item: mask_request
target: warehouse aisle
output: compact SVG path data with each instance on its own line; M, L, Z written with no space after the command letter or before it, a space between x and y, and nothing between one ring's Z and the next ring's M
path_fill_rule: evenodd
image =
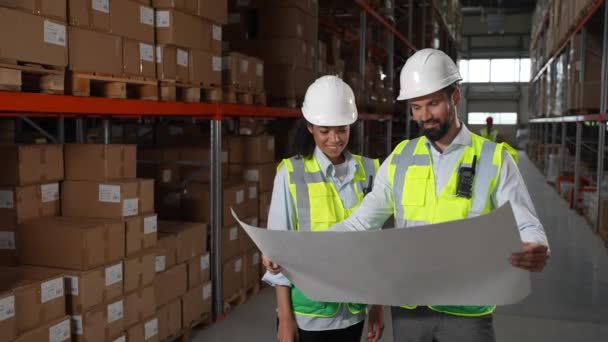
M539 215L548 233L552 251L552 255L547 268L542 274L533 275L533 294L520 304L499 308L494 316L498 342L542 342L546 341L581 342L604 341L608 333L608 251L597 236L593 234L583 218L570 211L567 206L523 153L521 154L520 168L531 193ZM266 289L248 303L236 309L223 321L197 333L194 342L275 341L274 292L270 289ZM391 336L392 332L389 323L382 341L393 341Z

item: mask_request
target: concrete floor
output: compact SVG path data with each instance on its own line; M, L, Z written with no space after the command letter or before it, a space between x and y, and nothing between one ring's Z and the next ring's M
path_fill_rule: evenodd
M552 254L548 266L543 273L533 275L533 292L527 299L516 305L499 307L495 314L495 326L498 342L512 342L592 342L608 340L608 250L582 217L569 210L567 205L526 157L521 155L520 168L533 199L534 203L547 232L551 246ZM273 289L266 289L245 304L235 309L225 320L196 333L195 342L265 341L276 341L275 304ZM389 318L383 341L393 341Z

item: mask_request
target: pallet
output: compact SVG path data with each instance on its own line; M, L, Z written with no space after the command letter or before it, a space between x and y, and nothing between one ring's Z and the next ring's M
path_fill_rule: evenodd
M113 98L120 99L136 99L158 101L158 84L157 79L133 76L118 76L96 73L71 71L68 74L67 80L68 84L68 94L76 96Z
M225 87L223 90L223 101L227 103L239 104L250 105L255 105L266 106L266 94L264 91L260 92L249 90L240 89L235 87Z
M202 317L195 321L191 322L188 326L183 328L178 332L167 338L162 340L161 342L190 342L192 339L192 334L193 330L198 329L202 329L208 326L213 323L211 313L205 313Z
M260 283L256 282L255 284L251 284L246 288L240 290L236 293L224 301L224 315L230 314L233 308L243 304L249 299L260 292Z
M65 67L61 67L41 64L22 62L16 60L0 59L0 90L15 91L23 91L50 94L64 94L65 84Z
M173 101L196 102L222 102L222 89L218 86L207 86L199 84L194 84L182 83L172 80L162 80L159 85L160 101Z

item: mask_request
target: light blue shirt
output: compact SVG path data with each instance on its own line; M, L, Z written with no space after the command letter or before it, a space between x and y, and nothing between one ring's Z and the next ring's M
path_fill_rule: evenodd
M537 216L534 206L518 168L512 157L505 150L504 158L497 186L490 199L495 207L499 207L509 201L512 207L522 241L538 243L549 247L544 229ZM372 191L363 200L359 208L352 213L348 218L333 226L331 231L356 231L380 229L384 223L394 213L394 201L392 188L389 182L388 173L388 168L391 158L387 158L379 169L375 179ZM435 180L436 195L439 196L442 190L447 184L466 146L470 146L472 142L471 133L465 125L461 123L461 130L450 145L442 153L427 141L427 147L430 151Z
M295 230L297 221L295 215L296 205L291 197L286 169L284 166L279 169L275 178L267 225L268 229L275 230ZM316 146L314 156L326 177L333 182L345 209L355 208L359 200L354 189L354 177L360 166L348 151L343 152L347 166L347 172L342 181L337 177L335 167L320 149ZM335 317L323 318L295 315L298 326L301 330L314 331L342 329L358 323L365 319L365 313L352 315L346 306L342 305L340 311ZM280 285L291 286L291 282L286 277L280 273L276 275L266 272L262 280L273 286Z

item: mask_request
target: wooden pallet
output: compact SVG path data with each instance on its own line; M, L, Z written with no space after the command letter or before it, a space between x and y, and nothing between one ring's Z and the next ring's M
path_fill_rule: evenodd
M218 86L211 86L196 84L181 83L173 80L162 80L159 85L160 101L173 101L196 102L222 102L222 89Z
M249 299L260 292L260 283L256 282L255 284L252 284L236 293L224 301L224 314L226 315L230 313L233 308L243 304Z
M64 94L65 84L65 67L61 67L41 64L22 62L16 60L0 59L0 90L35 92L49 94Z
M262 92L241 89L233 87L225 87L223 90L223 101L227 103L243 104L248 105L255 105L266 106L266 94L263 90Z
M192 322L186 327L183 328L178 332L167 338L162 340L161 342L189 342L192 340L192 336L193 330L198 329L202 329L212 324L212 317L210 313L206 313L200 318Z
M68 73L67 81L68 85L67 90L68 94L76 96L113 98L122 99L136 99L158 101L158 84L157 79L133 76L116 76L96 73L72 71Z

